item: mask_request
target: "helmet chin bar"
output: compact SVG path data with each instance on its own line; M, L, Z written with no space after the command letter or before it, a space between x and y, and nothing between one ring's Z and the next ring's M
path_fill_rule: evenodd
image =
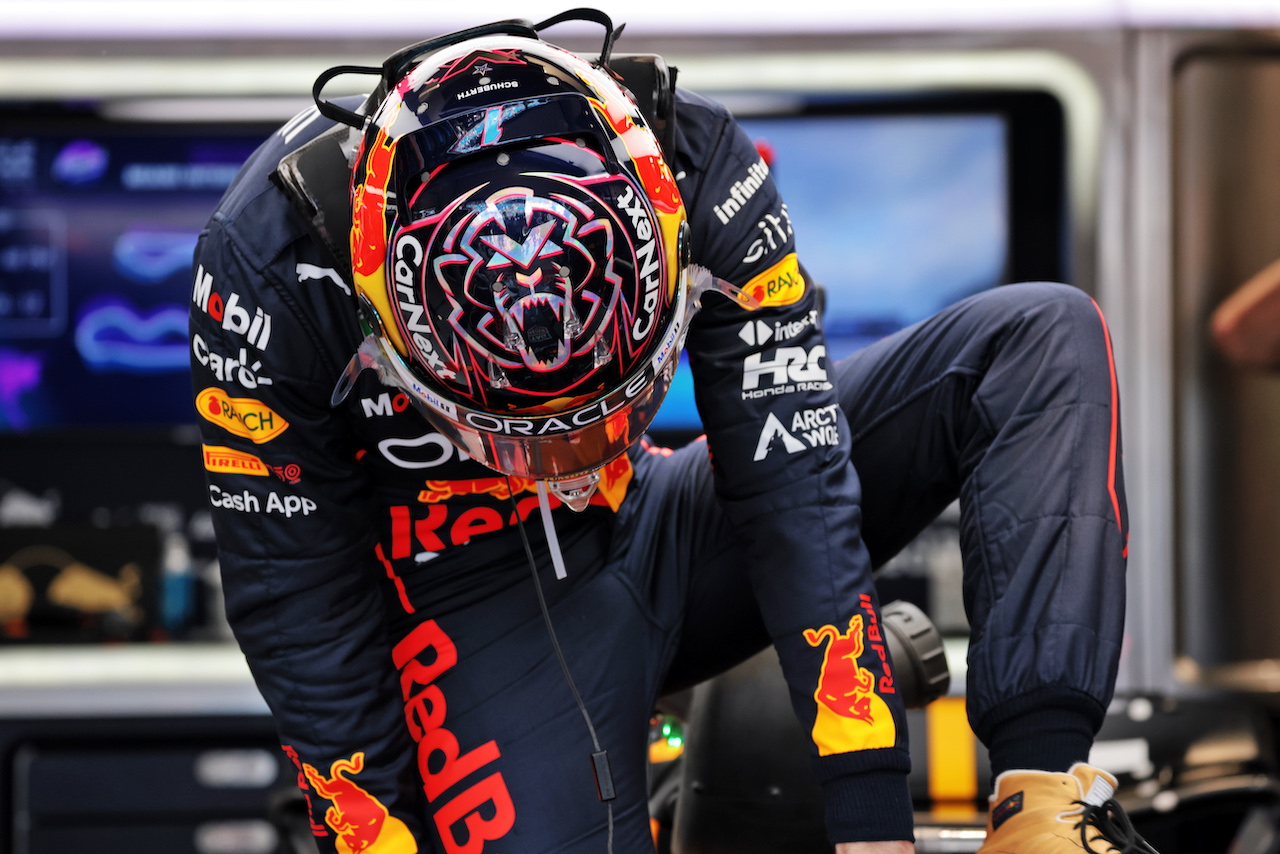
M714 276L705 268L691 264L687 269L688 275L688 288L684 322L684 329L701 307L701 297L708 292L717 292L734 301L748 310L760 309L759 301L733 284ZM588 473L564 479L547 479L548 492L555 495L574 512L580 512L585 509L598 486L600 477L598 469Z
M555 495L567 506L575 512L580 512L585 509L597 489L600 477L598 470L579 476L557 480L548 480L547 485L550 492Z

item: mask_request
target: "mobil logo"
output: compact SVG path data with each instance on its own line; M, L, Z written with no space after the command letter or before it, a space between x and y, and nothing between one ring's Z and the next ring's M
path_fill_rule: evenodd
M403 412L409 408L410 401L407 395L402 392L393 395L388 392L383 392L375 398L362 398L360 402L366 418L372 418L376 416L389 416Z
M258 307L252 313L240 303L239 296L233 292L226 301L214 289L214 276L205 271L202 265L196 270L191 302L210 317L221 324L221 328L243 338L259 350L266 350L271 334L271 316Z

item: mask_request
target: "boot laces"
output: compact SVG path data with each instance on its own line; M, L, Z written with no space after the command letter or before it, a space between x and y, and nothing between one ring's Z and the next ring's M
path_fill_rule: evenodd
M1080 831L1083 849L1091 854L1109 854L1114 851L1124 854L1158 854L1152 846L1137 832L1124 810L1114 798L1109 798L1097 806L1080 800L1075 802L1082 808L1080 819L1074 826ZM1088 834L1090 827L1099 833L1092 840L1106 842L1109 847L1100 851L1091 846Z

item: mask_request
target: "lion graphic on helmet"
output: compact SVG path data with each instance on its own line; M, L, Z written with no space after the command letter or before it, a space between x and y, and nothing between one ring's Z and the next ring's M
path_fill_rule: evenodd
M623 291L624 280L616 269L616 226L603 203L580 184L542 175L544 185L507 187L482 197L482 187L445 211L434 232L439 251L428 250L432 269L426 274L449 303L448 321L452 332L489 363L482 367L494 388L521 386L520 371L546 376L561 369L571 360L594 352L596 366L612 358L616 308ZM572 393L569 387L548 389L544 394Z

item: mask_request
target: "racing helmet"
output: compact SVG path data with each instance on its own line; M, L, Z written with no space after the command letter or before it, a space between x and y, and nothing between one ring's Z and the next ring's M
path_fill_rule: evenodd
M399 386L432 424L467 454L497 472L589 490L595 472L625 451L647 429L671 383L688 323L687 226L684 205L656 138L633 100L603 63L594 64L535 37L499 33L447 45L425 55L398 80L365 122L351 181L352 221L350 244L354 279L369 337L362 348L364 367L376 367L383 381Z

